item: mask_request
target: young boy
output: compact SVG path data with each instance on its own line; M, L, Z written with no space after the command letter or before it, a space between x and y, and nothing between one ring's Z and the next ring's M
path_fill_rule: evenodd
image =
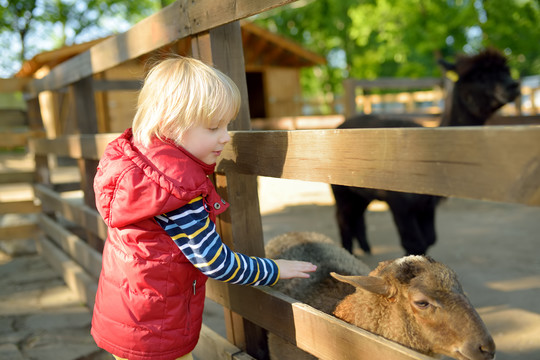
M250 257L231 251L221 240L215 229L215 218L229 206L217 193L208 176L213 173L216 161L229 139L227 124L236 117L240 106L240 94L235 84L223 73L194 59L175 57L163 61L150 71L140 92L133 127L109 144L100 162L94 182L97 208L108 226L108 236L103 253L103 261L92 322L92 334L97 344L119 359L140 360L158 360L191 359L191 353L197 342L201 326L207 276L226 282L248 285L273 285L281 278L306 277L317 268L311 263Z

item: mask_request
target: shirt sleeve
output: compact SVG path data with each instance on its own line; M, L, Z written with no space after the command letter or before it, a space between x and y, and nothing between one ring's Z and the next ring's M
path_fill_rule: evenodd
M247 256L233 251L224 244L216 230L214 222L210 219L205 207L202 197L197 197L181 208L155 217L156 221L167 233L191 263L208 277L218 280L235 284L259 286L275 284L279 278L279 269L276 263L271 259Z

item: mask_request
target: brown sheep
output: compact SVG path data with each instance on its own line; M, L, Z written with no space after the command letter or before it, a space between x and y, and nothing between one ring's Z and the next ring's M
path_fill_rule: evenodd
M271 240L266 247L266 256L273 258L305 260L318 265L317 271L308 279L281 280L275 285L275 289L324 312L331 314L345 321L430 356L445 355L461 360L482 360L493 359L495 355L495 345L483 322L464 293L455 272L446 266L426 256L409 256L382 262L371 273L365 264L322 234L307 232L286 233ZM271 359L315 359L312 356L290 345L283 344L283 340L271 334L269 338Z

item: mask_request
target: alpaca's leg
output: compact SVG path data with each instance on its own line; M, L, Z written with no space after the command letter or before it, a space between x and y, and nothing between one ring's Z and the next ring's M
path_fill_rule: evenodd
M351 191L352 188L344 186L332 185L332 188L336 204L336 217L341 239L342 246L351 253L353 252L353 240L356 236L363 251L367 253L372 253L367 239L364 215L365 210L371 201Z

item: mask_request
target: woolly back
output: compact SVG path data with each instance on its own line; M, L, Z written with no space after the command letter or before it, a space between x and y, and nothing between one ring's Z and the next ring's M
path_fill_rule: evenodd
M269 241L265 248L267 257L276 259L299 260L312 262L318 266L317 271L311 274L309 279L290 279L278 281L274 288L296 299L327 313L331 314L337 303L347 295L354 292L354 287L336 280L330 276L330 272L336 272L349 275L368 275L369 267L361 261L342 248L337 246L333 240L320 233L310 232L291 232L276 237Z

